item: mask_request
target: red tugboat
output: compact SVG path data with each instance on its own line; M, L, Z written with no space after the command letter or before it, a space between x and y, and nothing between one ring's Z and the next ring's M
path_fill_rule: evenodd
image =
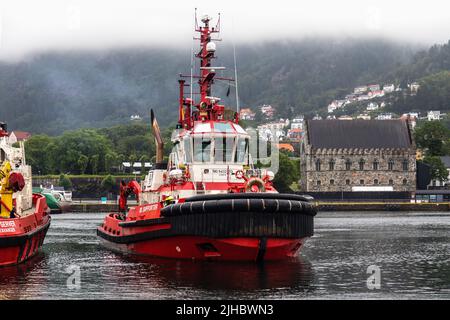
M25 162L25 155L22 143L19 148L13 147L8 141L8 135L5 123L0 123L0 204L1 208L0 213L0 266L6 266L18 264L34 256L42 245L47 231L50 225L50 219L45 197L37 194L32 194L31 169Z
M290 194L279 194L272 185L274 175L272 171L254 169L249 149L250 136L238 123L238 113L225 109L218 98L211 95L211 90L214 79L233 80L215 77L217 68L211 65L211 60L215 58L215 45L211 38L212 34L220 31L220 19L215 27L210 26L210 17L204 16L200 27L196 24L196 31L200 33L200 51L196 55L200 60L200 76L181 76L179 83L180 88L178 125L171 138L174 147L167 163L163 163L163 142L157 122L152 110L151 121L157 145L156 163L140 186L136 181L121 184L120 209L126 212L126 198L132 193L137 194L138 206L130 208L126 215L119 213L111 213L106 216L102 225L98 227L97 234L105 245L113 250L135 254L182 259L251 261L274 260L295 256L307 237L313 236L313 219L318 210L309 197ZM185 77L198 80L200 90L198 103L194 103L193 98L184 98Z

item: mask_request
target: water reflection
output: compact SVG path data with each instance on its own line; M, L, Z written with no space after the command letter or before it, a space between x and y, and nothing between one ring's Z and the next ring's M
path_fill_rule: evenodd
M35 256L21 264L17 265L4 267L0 268L0 300L6 299L15 300L23 298L23 292L27 290L26 288L31 281L33 281L33 272L39 269L47 257L45 253L39 251Z
M263 290L289 287L298 290L308 290L313 279L313 270L311 264L304 259L291 259L286 261L268 262L258 264L246 262L241 263L236 262L183 261L141 257L116 255L124 263L134 263L140 266L136 272L140 279L145 278L150 282L170 287L188 287L207 290L235 290L251 292L257 290ZM119 273L111 275L120 279L121 274L121 269L115 269Z

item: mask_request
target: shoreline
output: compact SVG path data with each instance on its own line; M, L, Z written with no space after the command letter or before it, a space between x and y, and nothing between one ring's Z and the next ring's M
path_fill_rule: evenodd
M428 212L434 212L438 211L443 212L450 211L450 202L428 203L391 202L316 202L319 208L319 212L326 211L334 211L338 212L345 211L347 212L352 211L383 211L396 212L400 211L405 212L417 211ZM118 206L117 204L81 203L72 203L68 209L68 212L80 213L97 212L117 212Z

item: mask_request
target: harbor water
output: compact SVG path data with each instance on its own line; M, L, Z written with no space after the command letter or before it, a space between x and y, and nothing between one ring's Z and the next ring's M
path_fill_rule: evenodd
M338 212L320 212L315 219L315 236L307 241L299 257L286 261L261 264L187 261L182 261L124 256L110 251L102 247L96 235L96 227L101 224L104 213L74 213L55 215L41 251L31 260L19 266L0 269L0 299L233 299L450 299L450 213Z

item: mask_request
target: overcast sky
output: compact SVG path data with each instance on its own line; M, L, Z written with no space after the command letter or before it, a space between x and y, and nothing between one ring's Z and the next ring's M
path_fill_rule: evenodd
M446 0L401 0L339 0L313 0L309 1L267 0L238 1L230 0L63 0L0 0L0 59L16 59L33 52L52 49L100 49L141 45L190 46L192 36L194 8L198 8L199 17L206 13L216 18L217 11L222 13L222 37L224 41L246 42L277 38L300 38L306 36L381 36L409 42L418 42L427 44L447 42L450 38L450 1Z

